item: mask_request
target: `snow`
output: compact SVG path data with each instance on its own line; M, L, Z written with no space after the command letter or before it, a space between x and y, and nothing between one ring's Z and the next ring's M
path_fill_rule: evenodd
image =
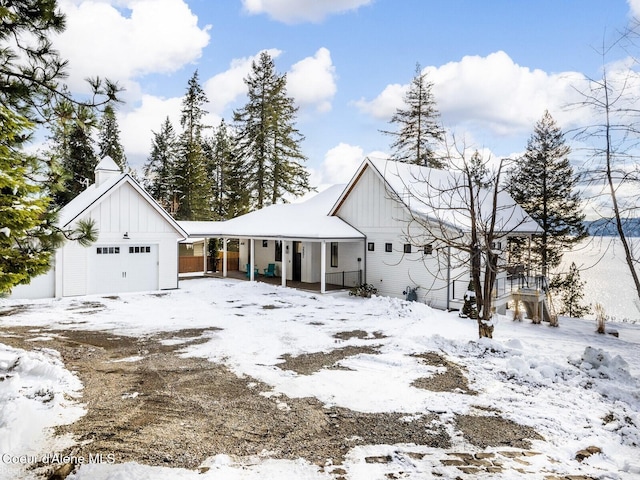
M360 239L364 238L363 234L339 218L327 215L344 189L344 185L335 185L303 202L288 204L277 204L225 221L181 221L177 223L192 237L197 236L227 236L271 238L346 239Z
M534 428L545 440L533 440L533 450L541 454L529 458L528 474L509 469L490 478L540 478L543 471L548 475L580 475L623 480L640 478L640 325L616 323L620 338L596 334L594 321L561 318L559 329L498 316L495 321L494 339L477 340L477 323L420 304L384 297L354 298L343 292L323 295L259 283L221 279L190 279L165 295L123 294L116 298L88 297L80 299L37 300L18 313L1 317L4 325L26 325L54 329L107 330L119 335L142 336L164 331L204 328L203 343L187 343L187 339L173 339L174 344L184 343L180 355L202 357L224 364L237 374L266 383L284 411L288 408L285 397L315 397L328 406L339 406L363 412L402 412L410 416L435 411L453 434L452 420L456 414L486 414L486 409L497 409L502 417ZM65 369L54 351L41 348L28 353L0 344L0 375L13 375L0 383L0 447L17 455L51 451L54 440L47 432L52 425L76 420L82 412L79 380ZM295 461L272 459L267 452L257 457L238 458L215 454L204 462L199 471L106 462L81 466L70 480L101 479L329 479L335 477L302 459ZM348 480L384 479L402 470L408 479L429 478L430 472L439 472L443 478L466 478L456 469L437 462L447 454L440 450L413 445L365 445L351 449L342 467ZM413 381L442 370L425 364L412 354L434 351L463 367L476 396L453 392L433 392L411 386ZM339 362L343 369L324 369L307 376L279 368L283 355L324 352L347 346L378 346L378 353L354 355ZM87 316L73 306L82 301L98 301L106 307ZM592 444L603 450L579 463L574 455ZM459 436L453 436L453 451L479 451ZM339 340L334 334L363 329L370 337ZM365 457L390 456L389 463L368 463ZM0 300L0 309L21 303L15 300ZM119 361L136 362L139 357L128 357ZM125 394L132 399L139 393L132 391Z
M0 452L2 456L0 463L0 478L10 478L21 473L27 462L20 461L20 456L27 458L37 458L52 447L64 447L72 444L70 439L52 437L51 427L72 423L79 419L85 412L78 400L82 387L81 381L64 367L56 351L41 348L29 351L9 347L0 343Z

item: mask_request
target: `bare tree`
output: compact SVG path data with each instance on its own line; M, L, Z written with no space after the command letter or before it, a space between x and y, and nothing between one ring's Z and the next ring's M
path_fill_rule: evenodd
M640 128L640 110L636 107L640 96L640 75L631 68L639 64L633 57L628 57L622 70L619 63L611 69L605 60L618 46L627 52L627 41L632 40L639 30L635 28L624 33L608 47L604 44L598 52L602 60L602 69L600 78L586 78L586 85L575 87L582 100L571 106L589 111L590 123L574 131L574 136L588 145L588 157L581 175L582 182L590 192L589 199L599 212L605 223L612 223L620 240L628 267L640 301L640 280L637 269L640 259L639 254L625 228L625 222L638 216L639 208L637 191L640 186L640 172L637 165Z
M393 162L385 176L392 182L403 184L393 188L397 192L403 192L400 199L408 208L410 215L405 234L412 244L421 245L432 244L437 251L446 254L446 261L438 262L439 271L430 273L449 283L451 271L463 272L459 276L471 279L478 309L479 337L492 337L493 293L498 275L505 265L500 260L500 243L505 244L508 235L535 233L540 228L507 193L500 181L505 161L501 160L491 168L489 160L483 160L476 150L470 155L471 150L463 144L459 144L454 140L445 143L450 170L445 171ZM409 173L399 171L409 169Z

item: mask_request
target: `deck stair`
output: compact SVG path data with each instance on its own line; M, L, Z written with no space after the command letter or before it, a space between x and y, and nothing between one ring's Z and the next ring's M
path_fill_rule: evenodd
M523 305L529 318L535 323L539 323L542 321L548 322L553 326L557 326L557 316L550 294L542 289L538 289L523 287L512 293L513 300Z

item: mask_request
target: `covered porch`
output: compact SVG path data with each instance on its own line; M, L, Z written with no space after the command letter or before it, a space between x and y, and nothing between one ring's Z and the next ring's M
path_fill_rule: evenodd
M284 286L303 285L318 285L321 293L337 286L342 288L360 285L366 277L366 252L365 235L336 216L327 215L342 187L329 189L304 202L296 204L277 204L229 220L217 222L197 221L178 222L190 238L219 239L220 276L225 277L238 274L251 281L266 279ZM230 244L237 245L238 270L230 270L228 261L232 253L228 250Z

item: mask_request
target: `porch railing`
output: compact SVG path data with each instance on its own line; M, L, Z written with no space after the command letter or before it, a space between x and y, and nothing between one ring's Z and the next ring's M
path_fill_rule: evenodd
M325 283L328 285L334 285L344 287L353 287L358 286L362 284L362 270L358 270L356 271L348 271L334 272L326 273L325 278Z
M522 288L529 288L539 290L546 290L549 286L546 278L540 275L536 276L516 275L509 275L511 276L497 278L494 285L493 294L493 298L499 298L505 295L510 294ZM457 300L463 300L469 284L469 280L456 280L452 282L452 299Z

